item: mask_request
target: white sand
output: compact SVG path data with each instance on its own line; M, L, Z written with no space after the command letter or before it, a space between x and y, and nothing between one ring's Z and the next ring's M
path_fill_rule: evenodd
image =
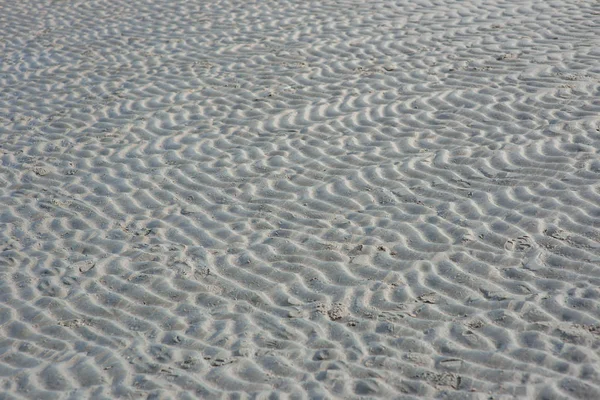
M400 1L0 0L0 399L238 399L413 398L474 399L600 399L600 2L593 0L571 1Z

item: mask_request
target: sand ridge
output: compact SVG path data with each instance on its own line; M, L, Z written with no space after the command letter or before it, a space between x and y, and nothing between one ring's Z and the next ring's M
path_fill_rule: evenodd
M599 399L600 197L600 7L596 1L277 1L55 0L0 3L0 399L382 398L509 399Z

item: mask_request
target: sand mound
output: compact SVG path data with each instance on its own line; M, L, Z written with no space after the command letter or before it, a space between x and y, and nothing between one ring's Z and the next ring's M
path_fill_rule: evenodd
M377 398L513 399L600 398L600 52L600 7L597 1L352 1L32 0L0 2L0 399L6 399Z

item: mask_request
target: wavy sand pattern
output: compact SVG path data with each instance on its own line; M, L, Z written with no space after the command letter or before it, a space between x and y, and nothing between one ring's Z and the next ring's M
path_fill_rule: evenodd
M344 1L0 0L0 399L384 398L507 399L600 399L600 4L596 1Z

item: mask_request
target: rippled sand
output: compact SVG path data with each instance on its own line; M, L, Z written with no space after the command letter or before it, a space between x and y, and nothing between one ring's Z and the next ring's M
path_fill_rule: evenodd
M433 399L600 399L600 4L596 1L398 1L0 0L0 399L323 399L334 398Z

